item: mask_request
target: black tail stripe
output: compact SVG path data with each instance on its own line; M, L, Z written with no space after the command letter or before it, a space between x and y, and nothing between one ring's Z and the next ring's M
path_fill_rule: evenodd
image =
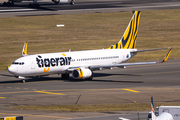
M132 24L131 37L129 40L129 42L128 49L130 46L134 35L134 31L135 27L134 29L135 19L132 19ZM135 17L135 16L134 15L134 17Z
M123 37L122 41L123 49L126 44L129 38L132 27L132 22L131 20L130 28L128 32L128 35L124 41L124 37Z

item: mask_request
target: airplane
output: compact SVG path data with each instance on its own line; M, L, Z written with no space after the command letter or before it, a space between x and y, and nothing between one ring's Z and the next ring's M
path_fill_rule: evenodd
M151 97L151 111L149 115L148 113L148 117L147 120L174 120L171 114L166 112L164 112L158 116L155 115L155 113L153 101L153 97ZM118 118L121 120L131 120L126 118L120 117Z
M167 112L164 112L159 115L160 116L156 116L155 113L153 101L153 97L151 97L151 115L149 119L150 120L174 120L171 114Z
M61 74L62 79L69 79L69 74L72 74L73 79L87 79L92 80L93 78L93 71L98 70L107 69L111 69L114 67L125 68L125 66L138 65L154 64L166 62L168 58L172 50L173 49L170 49L164 59L162 61L146 62L124 63L127 61L138 53L141 52L148 51L165 49L169 49L170 48L161 48L153 49L139 50L135 49L137 35L139 24L140 16L141 12L139 11L135 11L122 37L118 43L110 46L109 48L105 49L78 51L61 52L55 53L36 54L32 55L28 55L27 52L27 42L25 42L22 52L22 57L16 60L12 63L8 69L8 71L16 77L22 80L22 82L25 82L25 78L29 76L41 76L53 74Z
M8 0L8 2L5 2L3 3L3 6L14 6L14 2L30 1L30 0ZM70 5L74 5L75 3L74 2L75 0L52 0L52 2L54 2L55 4L59 4L59 3L68 3L69 2L70 3ZM31 7L31 8L39 8L41 6L39 5L38 0L33 0L33 3L29 3L29 7ZM70 1L70 2L69 1Z

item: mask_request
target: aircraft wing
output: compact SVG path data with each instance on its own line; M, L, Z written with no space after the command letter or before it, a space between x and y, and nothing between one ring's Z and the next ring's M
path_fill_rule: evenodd
M143 62L129 63L124 63L111 65L97 66L91 66L88 68L92 70L104 68L118 67L122 67L134 65L141 65L154 64L166 62L172 50L173 49L170 49L165 57L162 61L148 62Z
M105 68L120 67L125 68L125 66L140 65L154 64L166 62L172 50L173 49L170 49L165 57L162 61L147 62L141 62L129 63L125 63L110 65L96 66L83 66L83 67L88 68L92 70L95 70L99 69L100 70L104 68ZM70 72L71 72L75 69L77 68L81 68L82 66L77 66L75 67L71 67L66 70ZM166 48L159 48L162 49L168 49ZM156 50L154 49L149 49L152 50Z

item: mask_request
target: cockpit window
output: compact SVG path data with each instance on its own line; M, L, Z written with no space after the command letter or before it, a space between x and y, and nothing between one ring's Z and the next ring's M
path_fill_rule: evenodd
M20 65L24 65L24 62L14 62L11 64Z

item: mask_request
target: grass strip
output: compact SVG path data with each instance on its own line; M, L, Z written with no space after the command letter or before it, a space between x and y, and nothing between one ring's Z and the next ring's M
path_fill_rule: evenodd
M32 110L49 111L53 111L70 112L97 112L114 111L136 111L151 110L150 105L150 103L130 103L126 104L110 104L94 105L60 105L44 106L29 105L25 106L14 106L10 108L17 109L28 110ZM163 106L161 105L170 106L180 106L180 103L155 103L155 106Z
M0 70L6 70L8 65L21 56L21 52L25 41L29 41L28 48L28 54L48 53L55 52L62 52L72 50L72 51L98 49L107 48L111 45L115 44L119 41L125 30L132 16L132 12L115 12L113 13L98 13L86 14L64 15L31 16L15 17L1 18L0 21L0 62ZM171 10L164 10L142 11L140 22L139 30L137 40L136 48L140 50L144 49L159 48L172 47L173 49L171 54L170 59L180 58L180 21L180 9L173 9ZM162 50L160 51L149 52L139 53L129 61L132 62L137 61L141 61L158 60L163 59L166 54L167 50ZM66 27L56 27L57 24L64 24Z

